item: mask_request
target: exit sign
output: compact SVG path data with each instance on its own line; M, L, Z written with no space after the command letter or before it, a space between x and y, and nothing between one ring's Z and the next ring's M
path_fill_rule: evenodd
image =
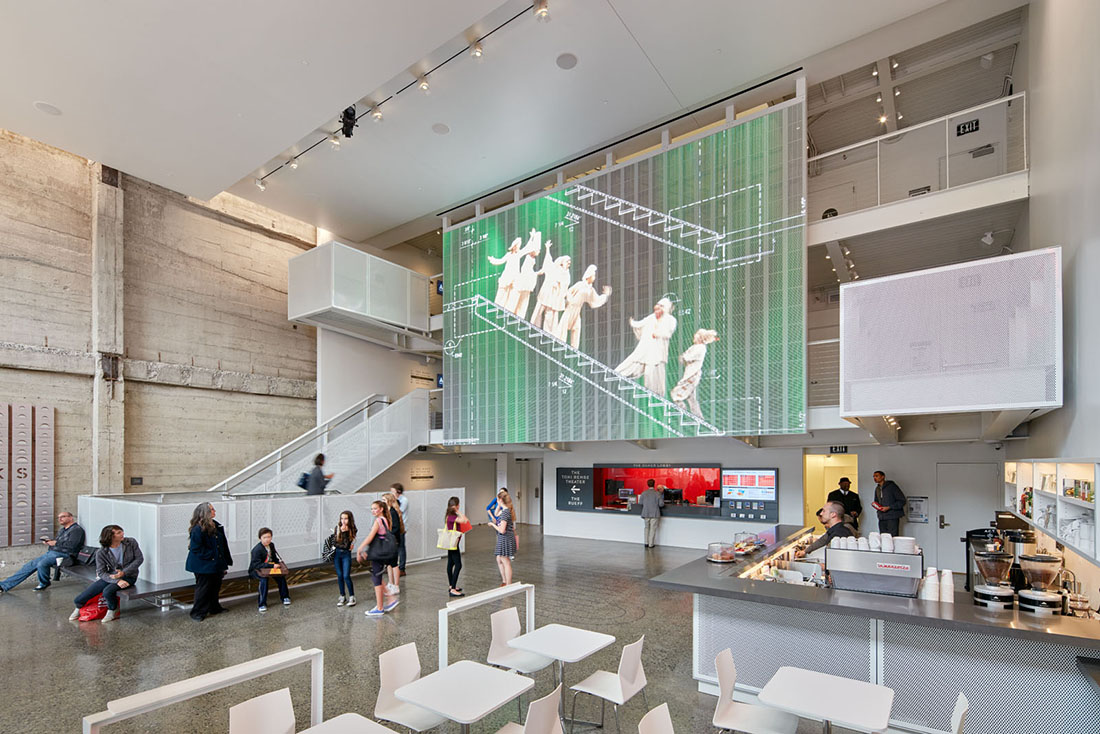
M961 136L979 131L979 118L959 123L956 127L956 132L957 136Z
M830 454L848 454L848 446L844 446L830 446Z

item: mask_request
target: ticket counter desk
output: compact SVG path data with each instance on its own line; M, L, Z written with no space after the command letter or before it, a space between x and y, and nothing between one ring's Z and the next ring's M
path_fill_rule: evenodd
M969 594L959 591L953 603L749 579L756 565L785 556L809 537L811 529L779 524L760 534L771 541L745 560L720 564L701 558L651 579L657 587L693 594L693 675L701 691L718 694L714 658L723 648L731 647L738 672L736 696L750 700L781 666L793 666L888 686L895 690L891 727L916 732L947 731L956 696L961 690L971 702L965 730L970 734L1016 734L1021 733L1094 734L1100 730L1100 697L1078 664L1078 658L1100 658L1100 621L1068 617L1036 617L1014 610L996 612L975 606Z

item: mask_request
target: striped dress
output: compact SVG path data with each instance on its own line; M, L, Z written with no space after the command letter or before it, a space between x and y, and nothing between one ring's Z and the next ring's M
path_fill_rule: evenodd
M516 552L515 524L510 509L503 508L499 517L498 521L502 521L506 524L505 533L498 533L495 551L496 556L514 557Z

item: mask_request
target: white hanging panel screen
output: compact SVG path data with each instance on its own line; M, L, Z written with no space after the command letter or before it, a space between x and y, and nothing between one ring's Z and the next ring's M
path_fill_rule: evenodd
M1062 403L1062 323L1060 247L1046 249L847 284L841 287L841 330L840 395L842 416L897 415L1060 407Z

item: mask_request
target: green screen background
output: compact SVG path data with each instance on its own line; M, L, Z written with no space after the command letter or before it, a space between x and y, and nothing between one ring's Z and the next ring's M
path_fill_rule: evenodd
M610 440L805 432L804 140L802 104L797 102L682 145L555 188L538 198L460 224L444 232L444 441L448 444ZM579 351L529 325L541 278L522 319L493 304L502 267L490 264L488 256L500 257L515 237L526 239L533 228L553 243L553 256L571 256L570 283L577 283L588 264L597 265L596 289L611 285L612 295L601 309L583 308ZM681 377L680 354L691 345L696 328L716 329L720 341L709 345L697 393L702 419L641 388L642 378L627 381L612 370L638 343L627 320L644 318L662 296L671 299L678 324L668 351L667 390Z

